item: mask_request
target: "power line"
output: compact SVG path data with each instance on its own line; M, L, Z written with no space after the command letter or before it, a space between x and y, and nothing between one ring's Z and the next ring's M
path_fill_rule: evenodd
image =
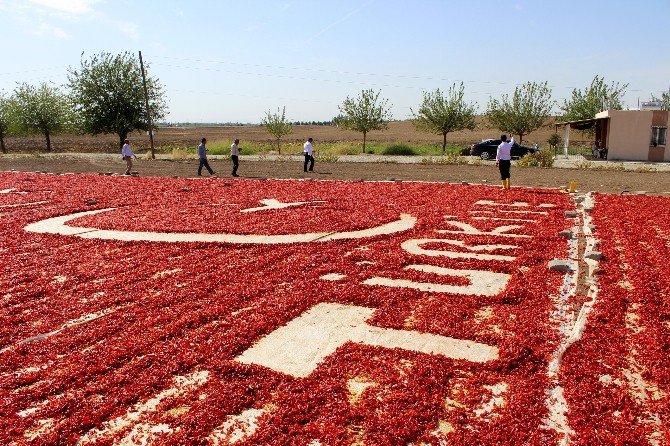
M210 63L234 65L240 66L278 70L288 70L314 72L355 76L379 77L405 79L412 80L421 80L447 82L482 83L489 84L508 85L511 83L502 82L467 80L452 79L426 76L409 75L382 73L359 72L339 70L331 70L318 68L260 64L243 63L235 61L187 58L179 58L167 56L151 56L155 58L189 62ZM198 68L196 67L187 67L190 68Z
M206 63L210 63L248 67L277 70L284 70L301 71L334 74L352 76L392 78L412 80L417 80L445 82L477 83L490 85L513 86L519 86L524 83L519 83L495 81L469 80L427 76L364 72L360 72L341 70L332 70L320 68L308 67L301 67L281 65L262 64L244 63L235 61L211 59L189 58L182 58L167 56L157 56L150 57L161 59L189 62ZM193 66L185 67L166 64L161 64L164 66L172 66L181 68L196 69L208 69L214 71L218 69ZM552 84L548 87L560 89L578 89L581 87L567 86L561 86ZM251 74L269 76L273 76L268 74L248 73L239 73L242 74ZM643 90L634 89L630 89L629 92L638 92ZM490 94L491 93L475 92L474 93ZM312 78L307 78L307 80L317 80ZM405 86L397 86L402 89ZM228 71L234 73L236 71Z
M185 66L159 63L154 63L153 65L173 68L195 70L218 72L251 76L269 77L273 78L306 81L333 83L352 85L364 85L369 86L390 88L409 89L417 90L418 89L425 89L425 87L419 86L400 85L373 83L357 81L305 77L276 74L261 73L244 71L231 70L214 68ZM477 94L493 94L489 92L471 91L468 93Z
M36 72L61 70L65 68L69 68L66 66L59 66L55 67L41 68L35 69L18 71L12 72L8 72L0 73L0 77L1 76L30 73Z

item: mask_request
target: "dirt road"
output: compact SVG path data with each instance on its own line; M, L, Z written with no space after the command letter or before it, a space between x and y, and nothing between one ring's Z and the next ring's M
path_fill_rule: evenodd
M303 174L301 162L291 161L242 161L239 174L247 178L312 178L322 180L387 180L391 179L448 182L466 182L478 184L498 184L498 173L495 167L490 165L446 165L373 163L317 162L315 174ZM564 187L572 180L577 181L579 190L615 193L644 191L656 195L670 195L670 172L631 172L570 169L512 168L512 185L555 188ZM0 171L41 171L57 173L123 173L124 163L120 160L107 158L91 159L64 157L63 158L28 157L0 157ZM197 160L147 160L141 159L136 161L134 169L142 176L177 177L191 177L197 174ZM212 166L221 178L230 177L231 164L229 160L211 160Z

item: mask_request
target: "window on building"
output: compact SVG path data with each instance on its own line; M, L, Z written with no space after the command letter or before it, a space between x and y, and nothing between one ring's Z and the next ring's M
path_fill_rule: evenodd
M656 146L666 146L666 139L667 127L652 127L651 141L651 145Z

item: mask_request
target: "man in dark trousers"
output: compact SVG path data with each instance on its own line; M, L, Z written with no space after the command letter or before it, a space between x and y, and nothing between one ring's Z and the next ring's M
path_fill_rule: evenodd
M239 149L238 145L239 143L239 139L235 139L233 144L231 146L231 159L233 163L233 167L232 174L233 177L238 177L237 170L239 166Z
M207 156L206 142L207 142L206 138L202 138L201 143L198 147L199 164L197 176L201 176L203 165L207 169L210 175L214 175L214 171L211 168L208 163Z
M309 172L314 172L314 165L313 148L312 143L314 139L310 137L304 144L304 172L308 172L308 162L309 164Z
M505 190L510 188L510 179L511 157L511 149L515 142L512 136L511 141L507 141L507 135L503 134L501 138L502 143L498 146L496 156L496 164L498 167L501 175L502 185L502 189Z

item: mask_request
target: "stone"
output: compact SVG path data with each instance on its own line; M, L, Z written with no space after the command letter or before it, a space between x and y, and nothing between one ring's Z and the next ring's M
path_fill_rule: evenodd
M577 217L577 213L576 211L568 210L569 211L565 211L565 216L569 218L573 218Z
M573 235L571 231L569 230L564 230L560 232L560 235L568 239L572 239L573 237Z
M568 260L562 259L555 259L550 261L549 260L548 266L550 271L568 272L572 271L571 270L570 263Z
M87 199L85 203L88 205L93 205L97 204L97 200L93 199L89 199L88 201Z
M588 258L594 260L599 260L603 259L603 255L602 252L598 251L589 251L585 253L585 258Z
M598 262L594 260L587 258L585 261L587 265L588 275L588 277L592 278L598 274L600 273L600 268Z

